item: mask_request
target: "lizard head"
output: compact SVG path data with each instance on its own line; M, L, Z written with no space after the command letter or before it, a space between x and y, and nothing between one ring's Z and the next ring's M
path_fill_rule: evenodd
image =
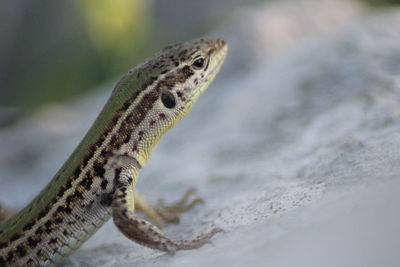
M157 88L160 94L159 105L171 118L177 121L181 118L189 111L193 104L213 80L218 72L225 58L227 51L227 43L222 39L199 39L191 41L167 46L160 52L164 55L162 57L168 66L169 72L165 73L165 77L161 78Z
M154 56L130 71L119 83L114 91L114 97L132 95L127 105L123 105L123 109L128 111L124 125L133 125L133 131L129 133L131 137L129 142L121 149L126 151L130 146L134 156L143 168L151 151L164 133L182 119L191 108L193 104L206 89L218 73L227 53L227 43L221 39L198 39L182 43L169 45Z

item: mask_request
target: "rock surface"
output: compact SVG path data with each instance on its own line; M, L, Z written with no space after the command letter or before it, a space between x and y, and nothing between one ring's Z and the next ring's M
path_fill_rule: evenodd
M280 31L279 36L289 35L290 45L281 45L271 53L263 49L265 42L237 38L233 29L227 30L228 41L232 47L225 70L184 120L167 134L160 143L140 177L139 189L151 202L161 198L174 202L187 188L194 187L207 202L182 216L180 225L170 225L164 229L168 236L176 238L189 238L215 225L224 229L225 233L216 236L211 244L194 251L181 251L172 256L136 245L122 236L110 221L66 262L65 266L339 266L398 266L400 262L398 253L400 216L400 134L400 10L383 10L373 14L350 1L337 1L337 5L313 13L294 8L283 13L287 20L300 21L318 21L313 15L324 18L322 11L336 14L338 19L322 33L319 26L314 32L304 25L307 36ZM0 201L16 208L29 201L47 182L80 140L109 94L108 89L97 95L88 96L67 106L50 108L0 132ZM272 13L278 16L283 9L276 3L245 10L249 17ZM238 66L235 57L240 51L240 47L256 51L257 56L244 60L245 68ZM309 10L318 10L318 2L322 5L327 1L298 1ZM256 31L263 30L261 23Z

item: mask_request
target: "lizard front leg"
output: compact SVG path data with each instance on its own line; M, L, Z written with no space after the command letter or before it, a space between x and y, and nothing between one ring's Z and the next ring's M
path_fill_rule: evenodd
M137 172L127 169L123 169L116 178L115 191L112 203L112 215L115 224L122 233L130 239L140 244L151 248L169 252L174 252L178 250L183 250L199 248L210 240L216 233L221 232L221 229L216 228L209 232L200 235L194 239L190 240L174 240L167 238L159 228L147 221L139 217L135 213L135 184L133 181L137 180L131 175L136 175Z

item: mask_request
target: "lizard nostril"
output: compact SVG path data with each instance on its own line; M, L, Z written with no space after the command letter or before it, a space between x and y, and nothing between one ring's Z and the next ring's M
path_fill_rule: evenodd
M226 41L223 39L219 38L218 40L217 38L217 42L219 46L225 46L226 45Z

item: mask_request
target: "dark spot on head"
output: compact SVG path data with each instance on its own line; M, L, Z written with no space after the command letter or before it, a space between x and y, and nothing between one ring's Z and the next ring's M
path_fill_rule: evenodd
M184 55L188 52L187 49L183 49L182 52L181 50L178 56L181 58L184 56L186 56Z
M132 147L132 152L134 152L138 150L138 146L136 142Z
M194 74L194 72L190 67L186 65L186 66L183 67L180 71L180 72L182 75L182 77L180 79L181 82L185 82L187 78L188 78Z

